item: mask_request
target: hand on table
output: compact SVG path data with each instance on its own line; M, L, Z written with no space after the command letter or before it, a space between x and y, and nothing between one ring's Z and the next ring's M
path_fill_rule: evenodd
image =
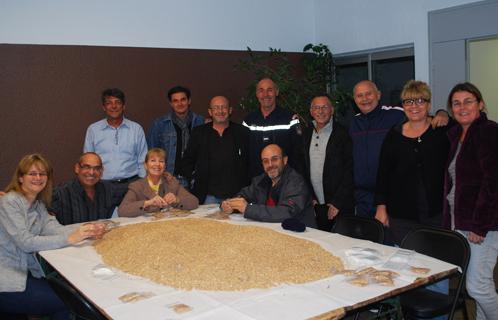
M166 194L165 195L163 198L165 201L167 205L171 205L173 206L179 203L180 201L178 197L174 194L170 192Z
M100 239L104 235L106 231L105 224L96 222L98 223L86 223L80 226L70 235L69 234L68 240L70 244L75 244L86 239L91 238Z
M157 195L151 199L147 200L144 201L144 209L149 209L147 208L154 207L163 208L167 206L168 204L168 202L163 198Z
M236 198L227 199L222 202L221 207L224 213L233 213L235 209L236 210L243 214L244 214L247 206L247 202L244 198L240 197L236 197Z

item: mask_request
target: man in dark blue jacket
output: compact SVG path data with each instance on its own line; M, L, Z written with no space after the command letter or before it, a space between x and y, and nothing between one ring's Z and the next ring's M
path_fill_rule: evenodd
M360 111L353 119L350 126L349 132L353 141L353 148L355 195L356 214L362 216L371 217L375 216L376 208L374 201L374 197L379 160L381 147L387 132L395 125L402 122L405 118L403 108L397 107L379 106L379 101L381 97L381 93L373 82L367 80L363 80L356 84L353 90L353 97L356 104ZM448 115L444 110L440 110L432 121L432 126L441 126L448 124Z
M292 113L276 105L276 99L279 93L278 87L270 78L264 78L258 82L256 90L256 95L260 105L259 109L247 115L242 124L250 129L249 142L249 176L254 177L264 172L260 159L261 150L266 146L270 144L277 144L282 148L289 157L289 164L299 172L302 172L299 159L301 153L302 145L301 133L299 125L299 120L294 118Z

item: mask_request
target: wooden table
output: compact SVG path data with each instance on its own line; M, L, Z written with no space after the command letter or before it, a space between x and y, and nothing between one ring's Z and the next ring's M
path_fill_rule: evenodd
M408 270L403 271L401 277L395 279L395 287L389 287L373 284L363 287L356 287L346 282L345 277L338 275L317 281L300 285L284 285L267 289L253 289L239 292L187 291L178 290L114 270L114 275L103 276L96 274L95 270L105 270L100 257L94 250L89 240L77 246L40 252L41 256L88 299L101 310L103 314L112 319L224 319L339 319L349 312L445 277L457 271L457 267L432 258L415 253L411 261L411 265L428 266L432 270L428 275L415 281L417 276ZM323 248L340 257L347 264L346 250L355 246L379 250L383 261L387 261L397 249L366 241L308 228L305 233L295 233L283 230L279 224L261 223L250 221L235 221L232 223L250 224L264 227L319 243ZM137 302L123 303L118 297L130 292L152 292L155 296ZM171 307L179 302L192 306L192 311L178 314ZM118 218L121 224L149 221L150 218L140 217L138 218ZM209 210L202 206L194 216L204 216ZM375 266L381 270L383 266Z

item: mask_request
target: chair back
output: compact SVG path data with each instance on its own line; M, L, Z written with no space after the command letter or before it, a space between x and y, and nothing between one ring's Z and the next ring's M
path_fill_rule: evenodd
M382 224L377 220L373 218L369 218L357 216L339 216L335 218L335 223L332 229L332 232L358 239L367 240L378 243L383 243L384 239L384 228Z
M77 319L94 320L103 320L107 319L90 303L81 296L81 294L65 281L63 279L56 277L48 277L47 279L51 287L54 291L64 303L76 317Z
M470 258L470 247L466 238L461 234L454 231L438 228L431 228L427 227L414 230L409 233L403 240L401 244L402 248L413 250L419 253L459 266L462 271L461 275L458 279L456 290L450 292L454 297L452 308L448 319L452 319L460 292L461 293Z

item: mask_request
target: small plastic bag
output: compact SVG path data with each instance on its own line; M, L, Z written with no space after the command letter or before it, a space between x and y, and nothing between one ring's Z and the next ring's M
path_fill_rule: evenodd
M399 249L384 263L383 268L391 269L396 270L402 270L406 268L409 262L413 256L415 252L411 250L403 249Z
M346 250L345 253L347 260L348 264L354 267L364 267L382 263L382 255L378 250L370 248L357 247L353 247Z
M103 264L99 264L92 268L92 275L96 278L104 280L107 280L112 278L116 275L114 271L110 268L106 266Z
M135 302L149 298L155 295L154 293L150 292L130 292L119 297L119 301L120 300L125 303Z

